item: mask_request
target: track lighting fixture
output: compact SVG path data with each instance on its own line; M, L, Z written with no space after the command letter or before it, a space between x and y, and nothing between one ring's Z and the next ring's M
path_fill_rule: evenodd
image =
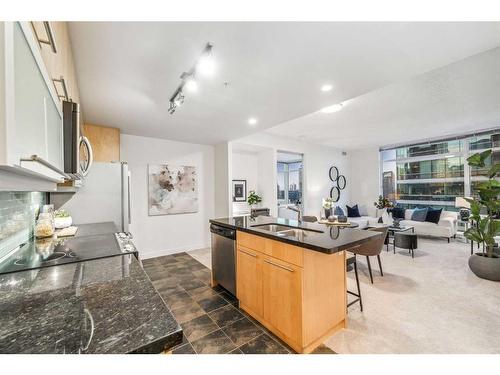
M171 97L169 103L169 108L168 110L169 114L173 114L179 106L183 104L185 97L183 91L185 87L188 92L194 92L198 91L198 82L195 80L199 72L202 75L212 75L215 69L215 62L213 61L212 50L213 46L211 43L207 43L204 48L200 57L189 71L182 73L180 77L181 82L174 93Z

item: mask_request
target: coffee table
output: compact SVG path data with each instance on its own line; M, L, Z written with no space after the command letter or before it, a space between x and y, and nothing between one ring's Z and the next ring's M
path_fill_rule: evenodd
M386 242L387 247L387 251L389 251L389 245L393 245L393 251L395 251L394 237L394 233L399 232L406 232L411 230L413 234L414 232L414 227L412 226L402 226L398 227L390 226L388 228L387 244ZM390 240L392 237L393 241L391 242Z

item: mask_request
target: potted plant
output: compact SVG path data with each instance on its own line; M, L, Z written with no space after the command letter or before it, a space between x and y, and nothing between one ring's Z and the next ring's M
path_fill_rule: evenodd
M500 281L500 255L494 252L495 236L500 235L500 221L493 218L500 210L500 202L498 198L500 194L500 182L496 178L500 171L500 163L492 165L488 172L488 180L479 182L476 188L478 191L478 198L465 198L470 204L471 214L469 219L473 221L474 225L464 232L464 236L470 240L483 244L483 251L471 255L469 259L469 266L473 273L481 278L496 281ZM471 156L467 159L469 166L484 168L486 159L491 156L492 152L490 149L481 153L477 153ZM486 209L487 215L480 215L481 209Z
M257 194L256 193L255 191L251 190L248 195L247 202L250 205L251 209L251 213L256 208L258 204L262 202L262 197Z
M376 217L380 217L384 214L384 210L385 211L391 212L390 211L386 209L395 207L394 206L393 202L392 202L387 198L386 198L381 195L379 195L378 199L374 204L377 210L376 215Z
M332 209L334 205L335 201L334 202L333 198L323 198L322 205L322 206L325 211L325 218L328 219L331 215L332 217Z

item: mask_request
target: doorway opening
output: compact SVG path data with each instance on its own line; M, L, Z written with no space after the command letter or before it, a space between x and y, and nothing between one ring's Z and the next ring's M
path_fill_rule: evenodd
M304 192L303 187L303 154L283 151L277 151L277 191L278 213L278 217L282 217L294 219L298 219L298 211L303 214L303 196Z

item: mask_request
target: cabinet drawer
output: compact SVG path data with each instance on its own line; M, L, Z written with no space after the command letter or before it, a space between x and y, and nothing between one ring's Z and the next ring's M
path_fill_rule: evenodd
M237 233L237 244L265 254L300 267L303 267L303 249L298 247L281 242L239 231Z

